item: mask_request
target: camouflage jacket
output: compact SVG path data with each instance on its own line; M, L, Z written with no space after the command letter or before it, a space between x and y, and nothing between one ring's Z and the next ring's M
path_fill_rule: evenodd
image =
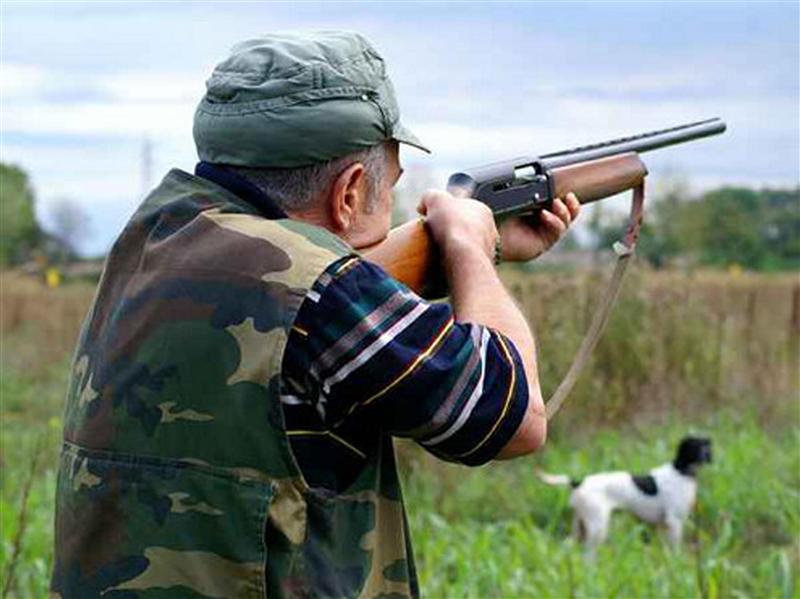
M286 436L279 397L280 366L288 331L308 289L328 265L353 251L324 229L289 220L266 220L246 201L209 181L174 169L140 207L113 247L76 349L65 414L64 437L57 487L55 566L52 593L65 599L182 598L381 597L418 594L391 440L388 436L376 437L375 449L358 478L340 495L309 488L296 465Z

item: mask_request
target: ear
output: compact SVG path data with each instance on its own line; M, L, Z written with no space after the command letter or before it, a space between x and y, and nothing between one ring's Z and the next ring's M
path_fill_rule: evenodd
M365 200L366 190L366 181L364 165L359 161L348 166L335 180L330 191L330 199L329 204L330 216L335 232L340 233L347 232L354 223Z

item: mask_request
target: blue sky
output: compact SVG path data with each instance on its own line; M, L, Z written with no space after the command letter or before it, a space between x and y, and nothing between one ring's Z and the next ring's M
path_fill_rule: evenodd
M799 182L800 15L799 2L433 3L237 3L233 2L21 3L3 1L0 29L1 159L28 169L36 189L39 215L47 223L49 206L64 196L82 204L91 217L92 232L81 249L93 253L105 250L143 195L141 156L144 138L152 140L152 182L173 166L189 170L196 160L190 131L192 114L210 71L234 43L271 30L342 28L364 32L384 54L397 89L405 122L435 150L431 157L408 151L402 157L410 172L441 186L452 170L521 154L533 154L713 116L725 117L731 127L725 136L647 156L654 186L670 177L685 177L695 190L721 184L795 185Z

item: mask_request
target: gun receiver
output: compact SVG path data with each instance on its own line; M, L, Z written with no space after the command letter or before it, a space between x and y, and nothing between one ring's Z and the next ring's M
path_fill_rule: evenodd
M543 155L535 158L523 157L471 168L451 175L446 189L455 195L474 198L487 204L498 219L533 213L546 207L555 199L571 191L575 193L582 204L599 200L637 187L648 173L638 154L722 133L726 130L726 123L717 117L693 123ZM393 276L417 292L429 296L442 288L438 256L422 222L417 220L393 229L386 240L364 251L367 258L379 264Z

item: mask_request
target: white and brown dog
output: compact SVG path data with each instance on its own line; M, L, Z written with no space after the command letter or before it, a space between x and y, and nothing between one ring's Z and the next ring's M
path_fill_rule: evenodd
M674 547L680 544L683 525L695 502L697 483L695 476L697 469L703 464L712 462L711 439L686 436L680 443L674 460L651 470L647 475L636 475L623 471L608 472L593 474L581 480L572 479L566 475L557 475L537 472L540 479L547 484L573 487L569 503L574 510L573 531L592 550L606 539L611 515L615 509L627 510L645 522L666 525L670 542Z

